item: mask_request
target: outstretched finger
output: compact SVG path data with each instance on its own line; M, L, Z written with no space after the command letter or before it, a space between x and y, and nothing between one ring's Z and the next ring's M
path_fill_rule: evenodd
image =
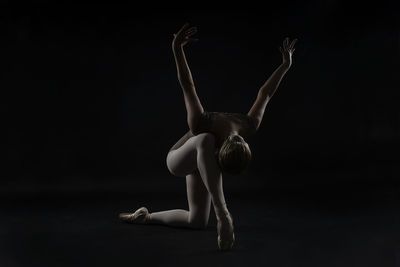
M289 49L289 37L286 37L286 41L285 39L286 43L286 49Z
M194 35L197 31L197 28L195 27L191 27L193 28L188 29L185 33L186 36L190 36Z
M292 49L293 49L294 46L298 39L297 38L293 40L292 41L290 44L289 48Z
M186 30L186 32L195 31L197 30L197 27L190 27L190 28Z
M196 42L200 40L196 38L195 38L187 38L187 41L190 42Z
M189 27L189 23L185 23L178 32L178 34L182 32Z

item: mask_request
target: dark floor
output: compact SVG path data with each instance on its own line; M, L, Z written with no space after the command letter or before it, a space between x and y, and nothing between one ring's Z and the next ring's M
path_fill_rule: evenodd
M161 181L154 177L147 185L122 184L115 180L110 187L100 187L81 186L81 191L67 190L54 187L23 194L19 192L2 194L0 233L0 266L176 266L180 265L195 266L351 266L400 266L400 238L399 225L400 191L397 186L358 183L345 186L338 184L306 186L296 185L278 185L266 187L261 184L251 187L234 186L229 180L224 184L229 207L235 222L236 242L233 251L221 253L217 250L216 221L213 212L207 230L190 230L152 225L131 225L118 222L117 217L119 212L132 210L145 205L152 211L176 208L187 208L184 180L175 177L160 183L152 193L151 182Z

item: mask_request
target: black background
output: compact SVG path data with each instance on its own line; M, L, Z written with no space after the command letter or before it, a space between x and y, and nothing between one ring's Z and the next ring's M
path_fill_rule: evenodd
M316 1L305 4L272 5L266 10L173 10L130 9L123 6L98 6L7 8L2 9L2 102L3 126L6 134L4 152L6 156L4 172L8 178L25 177L41 183L56 176L127 176L140 172L148 172L148 168L166 171L164 160L167 150L188 130L182 94L178 85L170 43L173 34L186 20L198 27L200 41L187 47L187 54L201 101L207 110L247 113L255 99L258 89L280 63L280 54L277 49L284 37L299 38L292 68L282 83L278 92L268 106L262 124L256 137L249 141L254 154L251 169L261 171L278 166L316 168L320 166L340 167L344 164L360 164L366 167L370 162L397 162L399 129L398 90L399 24L393 7L357 8L333 1L324 2Z
M250 142L255 157L250 169L259 172L275 168L310 168L329 167L338 168L347 165L362 167L379 162L391 163L398 161L399 119L398 101L399 95L399 19L395 17L395 8L383 7L354 7L335 1L316 1L302 4L271 5L265 10L209 10L143 9L104 5L3 8L1 25L2 39L2 109L6 160L3 172L7 178L22 177L40 183L58 176L88 176L92 177L127 176L152 170L166 171L165 158L167 151L188 129L182 94L178 85L171 47L172 34L186 21L199 27L199 42L188 46L186 50L200 99L207 110L247 113L255 99L258 89L280 63L281 59L278 47L285 36L299 39L294 57L294 63L268 107L258 133Z
M3 5L1 9L0 31L2 142L1 193L3 206L8 212L3 240L8 240L10 255L4 262L43 266L65 257L65 262L90 266L89 262L102 255L97 263L109 266L118 258L120 263L128 262L128 246L134 246L147 257L150 243L136 243L124 236L135 228L123 228L116 220L116 213L151 202L151 210L174 208L186 201L184 180L172 176L166 167L165 158L169 149L188 129L182 93L178 83L171 47L172 36L186 21L197 27L199 42L188 45L185 49L200 99L206 110L247 113L254 101L259 88L281 62L279 46L285 37L298 38L292 66L268 106L258 133L248 141L254 155L250 167L239 177L225 176L226 195L237 223L239 254L241 245L257 252L256 244L261 247L259 256L269 251L272 258L284 254L290 264L304 262L306 267L318 262L315 255L328 262L341 262L340 266L356 266L360 259L366 260L359 266L391 266L394 261L400 262L400 255L393 261L394 236L398 237L398 215L400 126L399 91L400 22L397 4L362 4L334 1L283 2L251 8L181 8L157 9L148 7L115 5ZM285 230L265 233L268 238L258 241L253 238L261 233L255 224L272 226L270 219L262 221L250 207L264 209L264 218L274 218ZM116 242L104 248L105 254L87 246L93 242ZM174 239L192 240L188 233L175 231ZM319 236L329 244L319 250L313 247ZM41 258L39 251L42 247L57 256ZM159 246L160 260L174 258ZM282 244L299 246L287 255ZM79 242L69 237L69 231L80 232ZM323 218L326 214L337 232L328 227ZM215 243L215 228L209 241L204 247ZM151 236L157 230L139 228ZM25 232L20 232L20 224L30 225ZM306 241L299 229L314 239ZM313 230L304 230L302 225L313 225ZM153 245L162 241L152 236ZM257 257L252 257L242 262L257 261ZM114 247L121 242L121 237L126 246ZM382 259L389 259L390 265L384 265ZM310 210L316 217L307 218Z

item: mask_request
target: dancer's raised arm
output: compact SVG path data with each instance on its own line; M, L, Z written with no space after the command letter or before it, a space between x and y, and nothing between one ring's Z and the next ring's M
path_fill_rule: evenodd
M247 114L255 120L257 130L261 123L264 113L267 104L272 97L279 86L282 79L291 66L292 62L292 55L294 51L294 46L297 40L298 39L294 39L289 45L289 38L286 38L283 42L283 46L279 48L282 55L282 63L273 73L269 78L263 85L259 90L256 100L250 110Z
M176 64L177 69L178 79L183 91L185 104L187 112L187 121L190 129L193 131L196 126L197 120L204 110L198 97L196 91L195 87L189 67L187 63L183 47L186 44L193 41L197 41L198 40L190 37L197 32L197 27L189 27L189 23L187 23L174 35L174 39L172 43L172 47Z

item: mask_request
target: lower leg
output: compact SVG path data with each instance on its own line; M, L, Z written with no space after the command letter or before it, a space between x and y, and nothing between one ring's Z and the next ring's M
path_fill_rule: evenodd
M206 228L209 220L211 197L205 186L197 169L193 173L186 175L187 198L188 200L189 211L181 209L178 209L156 212L149 214L148 223L153 224L163 224L178 227L185 227L201 229Z
M214 139L210 138L207 142L203 142L197 153L197 163L199 171L205 185L211 196L214 209L217 219L218 245L220 249L224 250L227 249L231 249L235 240L234 229L232 217L228 210L223 192L222 173L217 163L217 159L215 157L213 152L214 146Z
M179 209L172 209L174 210L169 210L157 212L150 213L146 221L147 223L152 224L162 224L177 227L190 227L189 222L189 213L187 210Z

